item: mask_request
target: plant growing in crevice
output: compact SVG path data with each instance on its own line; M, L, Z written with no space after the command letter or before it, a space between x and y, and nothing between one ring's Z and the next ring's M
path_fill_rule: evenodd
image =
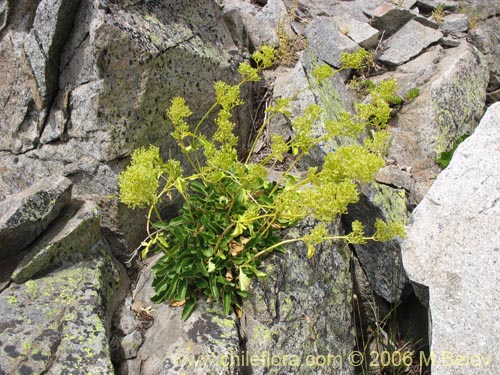
M402 333L399 314L400 304L393 304L389 311L382 317L374 304L370 305L374 319L372 322L363 324L361 303L356 296L353 300L357 333L356 338L356 350L361 353L364 359L357 368L357 373L365 375L418 375L429 374L426 361L429 356L427 351L428 345L408 332Z
M257 163L250 160L257 141L252 144L249 155L243 160L238 160L237 139L233 132L232 110L243 103L239 90L244 83L259 81L259 73L275 63L275 51L267 46L253 54L254 66L244 62L238 69L242 79L237 85L215 82L215 102L198 123L190 127L188 120L192 112L182 97L173 98L167 115L173 127L171 134L193 170L189 173L183 171L178 160L162 161L159 148L152 146L134 151L130 165L119 177L120 197L122 202L132 207L150 207L148 215L148 237L144 240L143 257L151 250L162 253L154 267L154 302L168 302L176 306L183 306L182 318L187 319L195 308L197 299L203 295L211 301L222 301L225 313L229 314L233 307L239 313L243 297L247 297L252 277L265 277L258 267L265 256L275 251L283 251L286 244L301 241L306 244L309 258L314 255L316 245L325 241L344 240L350 243L364 243L369 240L386 241L405 232L402 224L376 220L374 233L368 235L359 221L354 222L350 233L338 235L329 232L327 224L346 212L348 205L359 200L358 184L372 181L379 168L384 165L383 156L388 144L388 133L384 129L390 115L387 87L380 85L374 89L371 103L357 104L356 114L342 113L337 121L323 121L323 110L316 104L309 105L300 116L290 119L296 136L287 141L278 135L272 137L270 154ZM365 141L339 147L326 155L322 167L311 167L303 177L292 173L300 160L319 144L332 141L339 137L351 137ZM367 59L366 51L361 50L353 54L343 55L343 68L336 70L326 64L314 68L311 85L321 85L323 81L344 69L362 69ZM318 225L303 237L291 239L280 239L280 231L307 217L316 218ZM290 106L293 98L281 98L265 110L268 115L254 139L259 139L270 120L279 113L291 118ZM183 199L178 216L167 222L163 220L157 207L161 201L172 198L176 191ZM288 152L294 159L278 181L269 181L266 166L281 160ZM200 127L211 115L215 115L215 132L210 139L200 132ZM315 137L313 130L319 123L326 129L323 135Z
M436 159L437 164L443 169L444 169L448 166L452 159L453 155L458 147L465 139L469 137L469 134L465 134L456 139L451 150L442 152Z
M289 67L293 66L298 60L298 52L302 50L307 47L307 41L305 38L295 34L290 35L287 31L285 18L279 22L276 30L278 37L278 47L276 51L276 62L277 64Z
M431 17L436 23L441 24L443 23L445 15L446 15L445 11L445 7L444 4L441 3L435 7L431 14Z

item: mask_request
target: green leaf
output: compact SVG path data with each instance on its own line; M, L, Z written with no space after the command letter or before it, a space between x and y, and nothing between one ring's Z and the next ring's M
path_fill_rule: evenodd
M239 278L238 276L239 282L239 286L240 290L245 291L247 291L250 285L250 281L251 282L247 275L244 273L242 268L240 268L239 271Z
M225 315L229 315L231 310L231 306L232 296L230 291L225 291L223 301L224 313Z
M259 278L263 278L267 276L267 274L259 270L254 266L250 267L250 268L255 275Z
M177 290L177 299L181 301L184 300L185 300L188 287L188 281L187 279L184 279L180 280Z
M194 191L202 194L207 195L207 192L205 186L201 183L197 181L192 181L190 184L190 188Z
M215 300L218 300L219 298L219 292L217 284L217 277L218 276L214 275L209 278L209 284L211 292L212 295Z
M190 317L194 310L197 304L195 299L191 297L192 298L187 299L184 306L182 313L182 320L186 320Z
M211 257L213 254L213 248L211 247L207 247L209 248L205 248L201 250L202 254L206 257Z

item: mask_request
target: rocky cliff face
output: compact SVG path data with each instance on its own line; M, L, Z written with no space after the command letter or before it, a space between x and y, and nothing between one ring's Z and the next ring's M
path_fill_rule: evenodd
M164 111L172 97L182 94L195 111L194 118L199 117L207 110L214 80L234 78L238 54L218 8L212 1L185 2L181 1L124 2L120 1L23 1L3 1L5 24L1 32L0 47L0 75L4 77L0 90L0 129L3 135L0 140L0 162L2 169L0 180L0 198L23 189L42 178L55 174L67 176L75 183L74 192L107 196L116 194L116 176L124 168L132 149L151 143L158 144L165 155L179 152L169 140ZM244 108L240 112L242 146L249 133L250 118ZM140 239L128 237L122 247L134 247ZM128 216L120 211L121 219L126 222ZM113 203L103 203L105 208Z
M410 234L413 252L406 254L400 240L377 246L371 243L348 248L343 244L322 249L312 260L305 259L304 248L290 247L287 253L267 259L264 265L271 277L252 284L253 296L246 302L244 317L224 317L216 306L203 303L188 323L181 323L179 311L166 305L150 308L151 289L144 286L152 276L146 267L134 294L128 296L112 323L117 300L123 299L126 277L111 253L122 258L143 239L144 212L132 212L116 202L116 179L133 149L153 142L167 156L180 154L169 138L164 113L172 96L184 96L198 120L211 104L214 80L234 80L237 64L259 45L287 46L291 59L266 76L271 101L307 86L313 66L317 61L338 67L341 53L368 47L375 55L371 79L396 78L403 98L415 86L421 95L395 108L389 126L392 136L386 167L381 170L374 185L363 186L361 201L336 225L338 231L347 230L354 219L369 223L375 218L406 220L419 202L432 208L438 192L424 198L440 171L435 158L452 148L457 138L473 133L488 105L500 99L499 5L485 0L447 1L421 0L387 1L203 0L197 1L161 0L0 0L0 268L0 372L15 373L116 373L127 374L174 373L281 374L285 373L350 374L356 369L347 360L355 344L353 313L380 335L365 342L371 348L385 333L382 319L393 305L405 305L415 290L432 312L431 337L436 349L445 347L448 323L454 321L445 302L451 294L467 297L452 300L455 311L466 312L477 283L459 275L470 271L469 264L453 264L453 271L437 256L438 274L422 275L416 266L427 257L427 237L413 234L426 231L426 213L417 209ZM315 91L306 90L294 100L293 116L310 103L322 104L329 119L336 119L340 111L352 111L356 94L348 85L349 72L344 72ZM256 92L244 92L247 104L236 113L242 152L252 132ZM269 125L268 135L277 132L293 138L294 134L286 118L278 118ZM461 187L482 177L458 173L453 184L459 201ZM321 165L325 152L337 145L321 145L309 156L308 164ZM308 355L318 358L334 354L332 366L307 365ZM496 106L492 106L485 122L495 127ZM206 355L194 370L191 355ZM248 362L252 354L262 357L254 366ZM430 301L425 293L415 282L429 287ZM264 153L269 138L262 138L260 147ZM499 189L489 189L483 195L490 197ZM241 362L220 363L221 357ZM475 324L468 321L469 332L475 332ZM493 320L483 335L495 329ZM274 353L279 365L270 362ZM71 192L84 195L71 199ZM476 314L491 314L486 308ZM309 227L306 221L297 230Z

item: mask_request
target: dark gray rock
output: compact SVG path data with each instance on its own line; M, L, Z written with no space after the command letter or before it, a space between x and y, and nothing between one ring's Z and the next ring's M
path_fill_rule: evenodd
M498 268L500 261L500 223L498 219L500 212L500 171L498 167L500 160L500 103L495 103L488 110L473 134L457 148L449 165L438 177L412 215L403 249L403 262L411 280L428 288L430 297L422 302L430 308L431 324L431 352L435 354L432 369L433 374L492 374L500 372L500 362L498 356L500 348L497 332L500 327L498 304L500 279ZM447 367L438 366L444 359L447 353L454 353L453 357L468 353L474 358L474 367L463 367L459 362L451 361Z
M4 27L5 27L9 13L9 4L8 0L4 0L0 1L0 33Z
M459 5L459 2L454 0L418 0L417 3L418 7L425 11L431 11L438 7L439 6L441 6L446 10L454 11L458 9Z
M64 373L85 374L114 374L109 352L109 330L111 314L127 288L126 277L122 268L112 257L107 246L99 241L90 250L81 248L85 255L81 261L20 285L12 285L0 294L0 373L42 373L55 375Z
M272 18L273 11L268 13L267 9L273 9L272 6L266 6L262 9L258 9L247 2L239 0L224 2L223 8L224 20L230 32L235 45L242 51L252 51L263 45L269 45L273 47L278 47L277 25L267 22L266 17Z
M388 242L369 242L364 245L354 245L356 254L374 293L390 303L398 303L411 292L408 278L402 265L401 254L401 239L395 239ZM374 183L369 185L362 186L360 199L358 203L350 206L348 214L343 217L343 221L349 230L354 219L362 222L366 229L367 233L374 233L373 225L378 218L388 221L394 221L400 223L405 223L407 219L407 210L404 190L395 189L381 184Z
M137 357L138 352L143 342L143 338L140 331L135 330L123 338L120 343L122 348L123 358L125 360L131 359Z
M424 26L418 22L411 20L388 40L385 50L378 58L382 63L393 66L401 65L422 52L426 48L433 43L437 42L442 37L442 33L436 30Z
M22 192L11 196L7 199L0 202L0 242L2 246L0 250L2 258L22 252L24 248L36 239L38 235L43 232L69 202L71 195L72 184L70 180L61 176L43 180Z
M372 26L384 33L385 37L393 35L395 33L409 21L415 17L415 14L406 8L400 7L392 3L386 1L378 7L373 11L373 18L371 22Z
M478 20L486 20L500 14L500 3L496 1L484 0L466 0L461 4L466 6L462 7L465 9L466 13L470 15Z
M116 195L117 176L127 163L127 156L136 148L150 143L161 145L163 156L179 153L169 135L170 129L165 124L164 112L173 96L184 96L194 112L192 120L195 124L212 104L213 81L236 79L236 67L242 57L228 53L236 49L217 4L210 0L190 2L152 0L147 2L69 1L39 1L20 0L14 8L10 8L8 21L0 36L0 74L3 78L0 87L0 130L4 136L0 137L0 200L46 177L56 174L66 175L75 182L74 192L80 194ZM251 99L248 104L235 112L242 149L249 135ZM139 243L132 243L122 240L128 250L135 248ZM136 213L123 212L137 219ZM202 131L210 132L208 124Z
M441 38L440 42L443 46L452 47L457 47L460 45L461 41L461 40L452 36L449 36Z
M62 50L72 29L79 1L75 0L42 0L38 5L32 27L24 42L24 48L30 65L35 77L40 95L43 99L44 103L48 104L58 91L59 75L59 66Z
M263 261L262 270L268 276L252 282L249 299L244 302L241 323L246 341L246 351L249 357L256 356L260 358L251 367L252 374L354 374L353 370L345 360L354 346L354 339L351 328L351 301L352 281L350 271L350 251L345 243L331 243L318 246L313 257L308 260L306 247L300 243L288 245L286 254L276 253ZM310 228L313 223L305 222L288 231L287 238L295 238ZM322 367L321 361L325 362Z
M408 192L413 191L413 181L410 174L406 171L402 170L394 165L387 165L379 170L376 176L375 180L380 183L392 186L399 189L403 189Z

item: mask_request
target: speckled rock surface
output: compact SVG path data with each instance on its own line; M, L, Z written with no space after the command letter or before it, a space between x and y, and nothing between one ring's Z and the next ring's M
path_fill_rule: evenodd
M492 93L497 92L496 94L491 94L490 101L492 102L500 100L500 36L500 16L490 18L479 23L473 29L468 32L472 42L481 52L485 54L488 62L488 66L490 70L490 79L488 87L488 92ZM500 13L500 8L498 12Z
M88 249L100 239L99 212L96 204L92 202L73 200L63 214L54 222L46 233L42 236L29 248L29 252L18 265L11 276L12 280L17 283L22 283L47 270L52 269L68 262L78 262L85 255L83 251L79 251L79 249Z
M21 253L25 247L35 240L38 235L43 232L69 202L71 196L72 182L63 176L43 180L26 190L11 196L6 200L0 202L0 242L2 245L0 248L0 257L3 258Z
M340 58L342 52L353 52L360 48L357 44L342 32L337 25L333 18L325 17L317 17L306 28L305 34L309 41L309 46L316 57L332 66L339 68L341 65Z
M246 339L246 350L249 356L256 356L261 359L252 366L252 374L354 374L353 370L345 360L354 346L354 339L351 329L351 301L352 283L350 269L350 251L344 243L333 243L326 245L318 246L314 258L308 259L306 247L301 244L288 245L286 254L276 253L263 262L262 269L268 276L260 280L252 282L249 299L243 303L244 314L241 320L242 330ZM297 236L313 223L302 223L287 234L291 238ZM330 358L328 364L321 365L321 360ZM266 359L274 357L273 361Z
M58 375L66 373L79 374L114 374L109 353L109 335L110 313L124 292L124 275L121 267L110 257L109 248L102 242L97 242L81 261L20 285L12 285L0 294L0 373L14 374L39 373Z
M429 305L431 322L430 332L431 350L434 354L432 373L438 375L495 374L500 372L500 344L497 336L500 326L500 312L498 308L500 277L499 269L500 259L500 171L500 103L496 103L489 108L475 132L457 148L449 165L439 176L412 215L403 249L403 261L411 280L428 289L428 298L422 301ZM466 364L459 362L458 357L468 355Z
M396 69L394 73L380 76L379 79L393 77L397 79L403 95L412 87L420 87L420 95L400 110L390 124L392 140L389 156L400 167L409 172L414 182L414 191L410 191L410 201L418 203L425 193L440 170L434 159L443 152L450 149L457 138L464 134L470 134L477 125L484 112L489 73L486 59L476 48L463 41L459 47L447 49L435 48Z
M0 104L0 130L3 135L0 139L0 201L7 195L20 191L44 177L56 174L67 176L75 183L74 192L80 194L98 194L103 196L116 194L116 177L125 166L132 149L151 143L158 145L166 157L179 151L169 137L170 130L165 119L165 110L174 96L184 96L194 112L192 119L195 123L212 104L213 82L222 79L230 81L236 77L237 62L241 60L217 4L211 0L191 2L175 0L131 1L84 0L80 1L42 1L20 0L9 2L9 17L0 37ZM241 146L245 144L251 117L248 112L250 105L236 111L235 117L240 125ZM138 243L129 243L125 247L134 248ZM210 124L202 130L209 132Z
M153 275L147 268L139 280L134 294L133 307L140 316L151 306L152 311L146 314L153 324L144 334L144 342L132 359L123 362L118 374L155 374L159 375L182 374L189 374L198 375L213 374L228 375L239 374L236 359L240 357L240 343L235 315L224 316L221 304L208 304L201 298L197 308L189 319L185 322L181 320L182 308L171 307L167 304L152 304L150 299L154 294L151 283ZM127 342L128 338L122 339Z
M392 35L405 25L407 22L415 17L415 14L408 9L407 8L398 6L391 2L386 1L378 7L374 9L373 14L373 18L371 22L372 26L379 30L388 36Z
M441 32L432 28L424 26L418 22L411 19L388 40L384 52L377 58L382 62L391 66L395 66L400 65L408 61L412 58L418 55L426 48L433 43L437 42L443 35Z

